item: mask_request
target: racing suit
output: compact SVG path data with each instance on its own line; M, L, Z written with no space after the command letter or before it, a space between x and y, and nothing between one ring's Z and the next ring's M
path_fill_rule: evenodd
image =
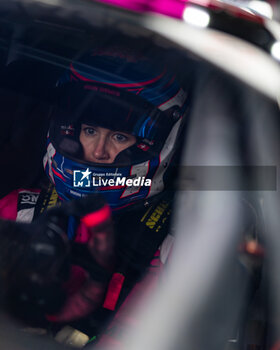
M172 200L170 193L165 195L147 207L135 208L130 212L113 217L116 255L116 262L105 291L99 301L101 305L90 316L86 315L92 312L91 303L78 309L72 306L76 303L75 295L88 280L88 271L81 266L72 264L70 277L64 286L67 295L65 304L57 314L46 316L49 321L63 323L71 321L73 325L91 336L98 334L99 330L111 319L113 315L130 293L135 285L141 285L142 278L147 272L152 275L151 288L157 280L162 267L167 258L173 243L173 236L168 234ZM53 186L48 184L47 190L33 189L21 189L15 190L0 200L0 218L21 222L30 223L48 209L60 202ZM70 225L67 234L70 241L74 244L87 245L89 241L89 235L82 223L78 225ZM75 261L83 260L83 251L73 250L72 253L77 255ZM83 321L74 321L83 317ZM89 322L95 326L89 327ZM147 289L147 283L144 288Z

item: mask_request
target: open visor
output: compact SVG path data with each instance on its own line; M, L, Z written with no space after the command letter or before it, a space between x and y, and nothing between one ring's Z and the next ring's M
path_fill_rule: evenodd
M163 112L133 92L129 92L114 88L110 86L98 84L89 84L69 83L62 87L58 88L58 101L52 115L50 133L50 138L56 149L62 154L76 161L92 165L93 163L86 162L83 156L84 152L80 141L81 125L84 124L97 127L101 127L115 131L125 132L136 137L136 143L119 153L113 164L122 166L148 160L159 154L167 137L175 122L181 117L177 105Z

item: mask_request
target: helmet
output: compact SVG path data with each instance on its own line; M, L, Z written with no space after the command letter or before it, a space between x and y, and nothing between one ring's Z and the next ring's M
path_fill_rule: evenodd
M148 200L164 190L171 159L174 154L177 142L183 126L188 105L187 94L179 85L174 76L168 72L167 67L160 65L156 60L149 57L137 54L119 47L104 49L96 49L85 55L77 62L72 62L69 69L59 81L57 85L57 103L52 113L52 119L48 135L47 151L44 160L44 169L55 186L58 194L63 200L85 196L93 192L98 192L104 195L113 210L118 210L144 200ZM83 158L83 146L80 141L81 127L82 123L128 133L134 136L136 141L133 145L121 151L112 163L93 163Z

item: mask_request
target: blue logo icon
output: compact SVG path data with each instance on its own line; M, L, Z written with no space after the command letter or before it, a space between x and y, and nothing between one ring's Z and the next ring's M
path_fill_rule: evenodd
M90 174L91 176L91 172L87 167L86 171L74 170L73 185L75 187L90 187L91 185L91 179Z

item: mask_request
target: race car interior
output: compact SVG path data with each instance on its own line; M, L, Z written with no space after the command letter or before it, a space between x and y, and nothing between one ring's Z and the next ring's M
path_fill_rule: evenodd
M161 64L174 73L181 87L187 92L190 103L180 151L180 163L176 164L176 171L170 188L178 194L179 198L173 214L177 221L191 193L198 197L202 193L208 196L217 191L219 196L222 192L235 193L245 198L252 210L243 221L250 232L245 240L248 244L251 233L265 251L267 242L262 193L276 190L276 173L274 160L279 159L279 106L267 96L188 50L156 33L127 21L118 20L118 11L107 23L103 16L102 6L96 5L100 13L96 10L96 18L90 23L82 18L79 13L71 12L64 15L57 13L52 17L49 10L41 13L36 6L34 11L15 13L0 19L0 99L1 103L0 156L1 160L0 193L1 198L17 188L36 188L44 175L42 162L46 149L46 142L51 114L55 103L57 82L71 63L77 63L86 52L95 47L120 43L161 60ZM251 254L246 244L240 248L242 270L237 283L231 284L226 266L231 260L232 251L221 245L225 252L223 269L220 274L220 280L213 278L212 293L208 295L210 302L204 301L204 310L193 320L202 333L194 335L196 348L246 349L245 345L253 343L259 336L261 345L253 349L267 349L274 341L273 331L276 326L272 319L270 294L271 290L270 273L267 267L269 261L259 252ZM237 176L225 183L212 180L216 175L214 167L229 167L238 167L227 171ZM259 165L271 166L269 170L270 180L258 178ZM269 139L270 149L275 153L268 156L260 134ZM208 246L207 251L220 243L216 241ZM206 197L201 207L207 204L211 207ZM200 258L203 262L204 251L202 247ZM223 220L219 220L213 226L218 227ZM257 221L256 227L251 228L252 221ZM233 219L238 221L240 216Z

